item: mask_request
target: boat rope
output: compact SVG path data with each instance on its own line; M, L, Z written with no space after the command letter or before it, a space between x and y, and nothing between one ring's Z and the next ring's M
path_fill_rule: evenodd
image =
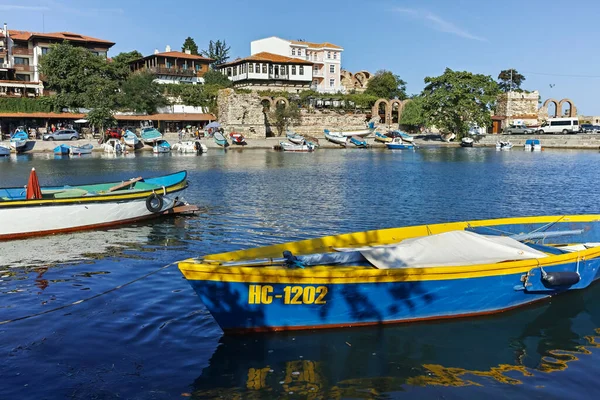
M561 221L564 217L565 219L565 215L563 215L557 220L553 222L551 222L536 229L530 232L529 233L529 234L538 232L539 231L544 231L550 228L554 225Z
M157 269L135 279L128 282L92 296L87 298L81 299L71 303L66 304L52 309L46 310L36 313L31 314L24 316L2 321L0 321L0 325L11 323L24 320L43 315L48 314L68 308L77 305L87 302L125 287L159 272L171 266L177 264L174 262Z

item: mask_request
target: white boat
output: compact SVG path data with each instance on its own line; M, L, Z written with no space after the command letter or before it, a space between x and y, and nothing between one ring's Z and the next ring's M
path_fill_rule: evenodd
M172 147L172 150L182 153L206 153L208 149L206 145L202 143L198 140L194 141L188 141L175 143Z
M124 150L123 146L124 147L119 140L115 138L111 138L106 141L106 142L102 144L102 147L106 153L121 154Z
M156 140L153 146L153 153L157 154L160 153L169 153L171 150L171 146L167 141L163 139Z
M510 141L498 141L496 144L496 150L507 151L511 149L512 149L513 145Z
M305 140L304 136L301 135L291 131L288 131L286 134L287 139L291 142L295 144L302 144L306 141Z
M126 130L124 137L123 135L124 143L129 147L135 149L139 149L143 147L143 144L135 133L130 130Z
M394 137L392 138L399 137L405 142L412 143L414 142L414 137L405 132L397 130L395 130L390 132L390 136Z
M0 145L0 156L9 156L11 151L10 147L4 146L6 145Z
M93 149L93 145L89 144L83 144L85 145L77 146L70 146L69 153L71 155L76 155L91 154Z
M345 146L347 145L348 137L347 137L343 135L338 132L330 132L328 129L324 130L324 135L327 140L333 143L339 144L340 145Z
M527 151L542 151L542 147L540 141L537 139L529 139L525 141L524 150Z
M184 171L160 177L143 179L139 177L124 181L82 185L70 185L46 187L40 186L34 170L24 191L23 186L0 189L0 240L18 239L27 237L98 228L129 223L162 215L188 211L192 211L186 203L182 203L176 196L187 187L187 173Z
M447 134L440 134L441 138L441 140L445 142L449 142L455 139L456 138L456 134L454 133L451 133Z
M314 151L315 147L312 143L306 143L301 145L289 143L290 142L280 142L280 146L283 151L290 152L310 152Z
M373 133L375 129L375 125L374 122L370 122L368 126L368 129L363 130L351 131L337 131L337 132L326 130L325 131L337 136L351 137L353 136L364 137L368 136L372 133Z
M474 143L474 139L470 137L463 137L461 140L461 144L460 142L461 147L473 147Z

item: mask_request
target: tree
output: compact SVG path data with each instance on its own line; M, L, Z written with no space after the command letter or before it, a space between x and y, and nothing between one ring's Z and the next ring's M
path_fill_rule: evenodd
M127 79L131 72L130 66L129 64L133 61L143 58L143 56L138 50L134 50L130 52L122 52L117 55L113 57L111 63L109 63L109 67L115 79L121 83Z
M278 136L282 135L289 125L298 125L301 121L301 117L300 110L297 104L291 103L287 107L285 103L281 103L276 105L275 109L271 113L271 120L273 120L273 125L277 128Z
M68 108L73 109L84 107L88 104L87 93L93 85L103 84L112 76L105 58L93 54L85 48L72 46L67 40L60 44L52 45L49 53L41 57L40 64L40 71L48 89L56 92L55 102L57 109Z
M502 70L498 76L498 81L499 87L502 92L516 91L521 89L521 85L526 79L522 74L518 73L518 71L514 69Z
M89 122L91 126L97 128L102 134L103 142L105 138L105 127L110 127L115 125L116 123L112 110L102 107L91 109L86 116L86 118Z
M219 86L222 88L227 88L232 86L232 81L226 76L220 72L213 70L209 70L202 76L204 80L204 85L214 85Z
M394 75L392 72L385 70L380 70L368 81L367 88L364 93L368 95L376 96L379 98L391 99L396 98L402 100L406 98L406 82L401 79L398 75Z
M475 124L479 126L490 126L491 122L490 112L495 103L496 97L499 92L498 84L489 76L462 71L454 71L447 68L442 76L434 77L426 77L424 80L426 84L422 94L422 102L423 114L427 123L435 126L440 129L454 133L460 138L467 134L470 125Z
M132 73L122 85L122 95L120 101L121 105L125 108L136 112L140 112L150 114L156 112L157 108L168 104L168 103L159 84L154 82L155 76L148 72Z
M229 55L230 47L226 45L226 41L222 41L218 40L214 42L210 40L208 49L202 50L201 55L214 60L211 66L222 64L226 62L230 58Z
M399 120L400 125L407 126L414 130L418 129L421 125L422 126L426 125L426 121L424 116L423 105L423 98L420 96L415 96L409 101L405 104L403 109L400 121Z
M191 54L195 55L199 55L198 48L198 47L193 38L188 36L185 40L182 47L182 51L185 52L185 50L190 50Z

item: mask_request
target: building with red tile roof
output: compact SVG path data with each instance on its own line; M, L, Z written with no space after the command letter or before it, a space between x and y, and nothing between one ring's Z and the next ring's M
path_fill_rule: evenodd
M187 50L183 52L171 50L170 46L167 46L166 51L162 52L155 50L154 54L135 60L130 63L131 70L135 72L140 71L147 71L153 73L156 77L156 82L161 83L189 83L194 84L203 83L203 76L209 69L210 64L215 60L198 55L193 55Z

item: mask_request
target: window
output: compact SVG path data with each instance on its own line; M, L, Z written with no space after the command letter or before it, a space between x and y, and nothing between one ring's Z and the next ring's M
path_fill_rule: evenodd
M294 57L296 54L296 49L294 48L292 48L291 53Z
M304 75L304 68L303 66L299 66L299 75Z
M228 68L227 69L227 76L231 77L232 75L232 68L230 67Z
M335 73L335 65L330 65L330 73Z
M337 59L337 52L333 52L333 59Z
M4 62L4 58L0 58L0 64L3 64Z
M253 73L254 71L254 65L255 64L252 63L248 64L248 69L249 67L248 71L249 73Z
M14 57L14 63L18 65L29 65L29 60L28 58L18 57Z
M331 52L327 52L327 59L331 59Z
M50 48L46 47L42 47L41 50L41 54L44 55L48 54L51 50Z
M16 74L16 80L19 81L31 81L30 75L26 74Z
M296 75L296 67L294 64L291 68L291 73L292 75Z
M255 65L255 69L256 73L260 73L261 72L260 65L261 64L257 63Z
M335 85L335 79L330 79L330 87L334 87Z
M233 67L233 75L236 76L238 75L238 67L237 65Z
M201 69L201 65L197 64L195 66L196 73L197 72Z
M172 63L168 60L166 60L165 64L166 68L170 68L172 67Z
M301 56L302 54L302 49L298 49L298 55Z
M262 73L265 74L267 73L267 64L262 64Z
M269 74L273 74L273 66L271 63L269 66Z

